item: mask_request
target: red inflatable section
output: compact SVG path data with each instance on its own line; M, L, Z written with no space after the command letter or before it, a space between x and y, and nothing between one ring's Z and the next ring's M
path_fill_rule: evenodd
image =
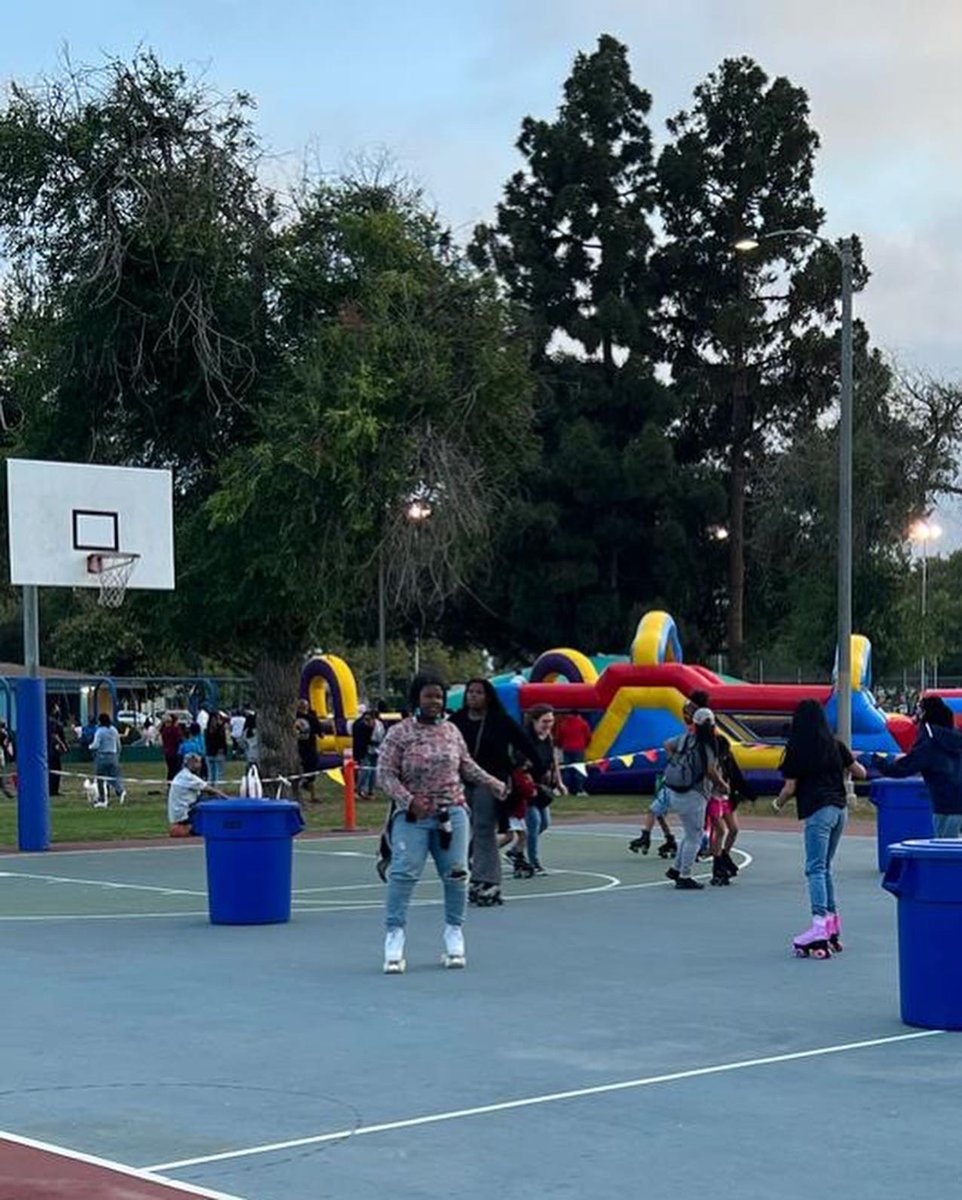
M644 667L627 664L614 664L606 669L595 685L550 683L524 684L520 690L520 700L523 711L542 703L571 709L605 711L618 691L627 687L672 687L686 696L696 689L708 691L710 705L724 712L761 712L792 713L802 699L813 698L825 705L833 693L830 685L725 684L719 677L705 668L686 664L666 664Z

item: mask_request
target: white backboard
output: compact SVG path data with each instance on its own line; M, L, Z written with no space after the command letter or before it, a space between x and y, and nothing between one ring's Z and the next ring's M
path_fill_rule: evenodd
M130 589L170 590L174 588L172 477L169 470L7 459L7 477L10 569L10 583L19 585L99 588L99 577L88 570L88 556L95 551L139 554L129 582Z

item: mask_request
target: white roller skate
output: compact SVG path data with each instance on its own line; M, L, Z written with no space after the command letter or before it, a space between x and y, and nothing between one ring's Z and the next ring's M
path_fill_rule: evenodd
M811 957L819 959L827 959L831 957L829 938L828 918L824 916L813 916L811 927L793 940L793 950L796 957Z
M450 969L464 968L466 964L465 946L462 927L453 925L446 925L444 929L444 950L441 961L444 967Z
M388 930L385 938L384 959L384 973L393 974L404 973L407 964L404 957L405 935L405 930L401 928L393 928Z

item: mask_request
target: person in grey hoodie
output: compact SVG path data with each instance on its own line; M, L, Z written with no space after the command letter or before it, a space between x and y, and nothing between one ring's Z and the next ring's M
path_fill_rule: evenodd
M919 731L917 739L910 752L892 759L879 755L873 756L873 764L884 776L901 778L921 773L929 792L933 810L935 836L939 838L957 838L962 836L962 732L954 728L954 714L939 696L926 696L920 701L918 713Z

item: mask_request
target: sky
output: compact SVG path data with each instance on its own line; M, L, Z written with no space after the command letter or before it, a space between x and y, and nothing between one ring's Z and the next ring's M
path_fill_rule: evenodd
M814 193L826 212L824 235L835 238L854 232L861 236L872 278L855 304L875 343L907 365L949 380L962 381L962 254L962 69L962 20L958 0L533 0L369 0L352 4L324 0L51 0L30 4L0 0L4 18L0 78L29 82L59 70L65 50L76 64L150 47L167 63L183 63L222 91L248 90L258 99L257 128L272 154L266 166L275 181L294 180L305 160L334 173L358 154L386 151L421 184L447 223L465 238L477 221L491 217L506 178L521 164L513 145L523 116L552 117L576 52L592 50L600 33L610 33L629 45L634 78L654 97L650 120L658 144L664 139L664 121L690 102L692 90L725 57L749 54L772 76L784 75L809 93L812 123L821 137ZM949 506L940 513L946 545L962 545L962 515Z

